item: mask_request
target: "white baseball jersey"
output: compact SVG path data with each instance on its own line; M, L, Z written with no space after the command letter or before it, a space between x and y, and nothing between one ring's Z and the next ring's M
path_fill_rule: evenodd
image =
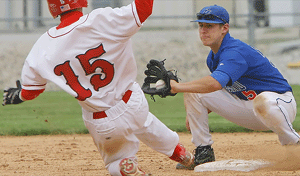
M56 27L52 28L40 37L26 59L22 73L22 79L23 89L28 92L31 98L41 92L32 90L41 90L45 89L47 81L52 81L64 90L79 100L79 103L82 107L82 114L83 120L97 147L110 174L116 176L121 176L119 163L123 158L135 157L139 149L139 141L141 141L153 149L170 157L173 155L175 148L178 144L179 138L178 134L172 131L154 116L149 111L148 103L139 85L135 82L137 73L137 68L132 49L130 37L140 29L141 23L151 14L153 1L148 1L144 0L140 1L136 0L130 5L119 8L102 8L94 10L90 14L83 16L77 21L69 25L62 28ZM126 96L125 92L130 92L130 96ZM94 114L106 114L100 117Z
M137 67L134 59L130 37L140 29L141 23L137 14L134 1L131 5L113 9L109 7L96 9L90 13L81 17L78 21L70 25L60 29L52 28L42 35L35 44L26 59L22 73L22 79L23 89L28 90L35 90L44 89L48 81L52 81L62 89L78 99L81 106L85 109L93 112L105 110L115 105L116 100L120 100L125 91L134 83L137 73Z

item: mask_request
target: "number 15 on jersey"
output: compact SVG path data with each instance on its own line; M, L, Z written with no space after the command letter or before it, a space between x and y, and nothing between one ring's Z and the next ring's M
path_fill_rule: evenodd
M114 76L114 65L107 61L103 59L98 59L91 63L90 62L91 59L98 58L104 54L105 51L102 43L98 47L91 49L87 50L84 54L80 54L76 56L80 63L83 69L86 74L85 76L91 75L90 82L94 89L94 90L99 91L100 88L105 86L109 84L112 80ZM66 80L66 84L70 86L71 89L75 91L77 95L76 99L83 101L92 96L92 91L89 89L85 89L80 83L77 76L70 65L70 61L68 60L61 64L57 65L54 69L54 73L58 76L63 76ZM102 71L98 74L94 74L98 68Z

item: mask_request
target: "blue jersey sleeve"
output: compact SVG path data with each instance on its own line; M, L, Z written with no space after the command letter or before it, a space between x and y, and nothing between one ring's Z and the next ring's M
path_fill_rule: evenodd
M236 81L247 71L248 67L248 65L246 61L242 55L239 52L230 50L232 51L224 51L220 56L219 62L217 67L215 71L226 73L229 76L230 80L228 83L229 86Z
M270 91L280 93L284 93L288 91L292 91L292 89L285 78L282 75L277 68L275 68L265 56L261 52L245 43L239 40L232 38L228 32L223 40L218 52L214 54L211 50L207 58L207 66L211 72L211 76L215 79L229 92L244 100L249 100L255 98L247 96L248 92L253 92L257 95L262 92L266 91Z
M220 83L222 87L225 87L228 83L230 81L230 77L225 73L220 71L215 71L210 75Z

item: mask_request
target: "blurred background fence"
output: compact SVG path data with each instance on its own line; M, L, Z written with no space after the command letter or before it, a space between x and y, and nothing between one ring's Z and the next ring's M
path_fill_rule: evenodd
M231 16L231 25L237 27L248 27L251 18L251 16L258 27L282 27L300 25L300 0L155 0L153 15L151 17L152 20L148 26L165 28L166 27L176 27L183 28L187 26L185 22L193 19L198 11L205 6L216 4L223 6L228 10ZM23 31L30 30L34 28L47 26L59 22L58 19L54 21L49 13L46 0L0 0L0 12L1 30L18 30ZM89 0L89 7L84 10L87 13L96 8L109 6L114 7L118 7L129 4L133 0Z
M230 23L232 27L249 29L249 35L250 43L252 43L251 39L253 37L255 28L260 27L278 28L279 27L294 27L300 25L300 0L155 0L153 14L145 24L143 29L158 29L175 28L179 29L184 28L194 28L198 26L194 22L192 25L189 21L195 19L195 14L201 10L204 6L216 4L220 5L226 8L230 15L231 19ZM47 4L47 0L0 0L0 31L5 32L26 32L42 28L47 28L58 24L60 19L53 19L48 10ZM89 7L83 10L85 14L96 8L109 6L114 7L118 7L129 4L133 0L89 0Z

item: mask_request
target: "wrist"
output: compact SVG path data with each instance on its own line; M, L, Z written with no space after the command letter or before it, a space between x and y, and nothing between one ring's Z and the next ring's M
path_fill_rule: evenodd
M174 93L178 93L177 90L176 86L177 86L178 83L174 80L170 80L171 92Z
M22 90L19 92L19 98L21 101L25 101L27 100L23 98L21 94Z

